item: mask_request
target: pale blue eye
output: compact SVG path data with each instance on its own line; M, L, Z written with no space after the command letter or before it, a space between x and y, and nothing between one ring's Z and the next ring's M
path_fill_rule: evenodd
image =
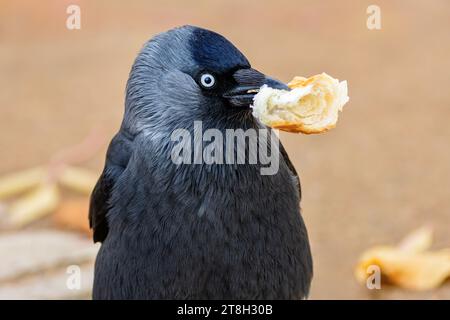
M202 74L200 80L201 85L206 88L210 88L214 86L215 82L215 80L214 76L208 73L204 73L206 74Z

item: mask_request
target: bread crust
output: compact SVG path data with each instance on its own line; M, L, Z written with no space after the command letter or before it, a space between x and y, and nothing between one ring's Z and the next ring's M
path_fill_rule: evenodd
M332 124L325 127L319 128L321 129L315 128L316 129L306 127L301 124L301 123L285 121L279 121L275 122L272 122L268 124L272 128L288 132L294 133L313 134L317 134L325 132L330 130L336 127L336 124Z
M296 76L287 84L292 91L284 90L279 90L268 87L262 87L254 99L254 115L258 118L265 124L273 128L293 133L314 134L319 134L330 130L336 127L339 112L342 111L343 106L348 102L347 85L346 81L341 82L324 73L307 78ZM314 104L320 104L319 114L314 110ZM295 113L303 108L302 114ZM303 99L314 99L308 101Z

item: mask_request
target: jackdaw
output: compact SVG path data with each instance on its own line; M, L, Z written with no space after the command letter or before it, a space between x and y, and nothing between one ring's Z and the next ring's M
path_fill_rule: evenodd
M125 112L121 127L109 145L104 169L91 196L89 218L95 242L102 243L96 260L93 299L302 299L307 297L312 277L312 261L308 237L299 206L301 195L299 178L282 145L273 148L269 151L280 158L276 174L261 175L262 163L174 163L172 155L175 145L181 142L172 140L174 130L181 129L193 134L193 123L201 120L202 130L215 129L224 134L226 130L268 129L252 116L250 105L255 92L264 84L269 86L289 90L284 84L253 69L244 55L229 41L215 32L192 26L183 26L157 35L146 43L133 64L126 87ZM188 155L191 160L194 156L195 148L186 148ZM246 146L245 160L255 151Z

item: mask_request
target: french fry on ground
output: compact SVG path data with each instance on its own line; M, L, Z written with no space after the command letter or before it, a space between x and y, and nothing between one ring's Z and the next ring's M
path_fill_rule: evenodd
M402 239L398 245L398 249L404 252L417 253L423 252L431 247L433 239L433 233L431 227L423 227L418 229L417 229L412 232Z
M398 246L378 246L370 249L363 253L359 261L355 270L355 277L361 283L365 283L369 275L367 271L370 265L376 265L380 268L381 274L383 279L390 284L412 290L427 290L435 288L442 284L446 279L450 277L450 249L446 249L434 251L427 251L431 245L432 241L432 232L430 228L421 228L408 235Z
M10 226L17 227L22 227L28 224L53 212L57 207L60 197L56 184L44 183L34 190L13 202L8 208L8 222Z
M46 175L46 171L44 167L38 167L26 170L15 173L11 173L0 178L0 200L8 197L13 196L28 190L36 186L43 180Z
M57 180L64 186L72 190L86 195L90 195L98 179L98 175L86 169L81 168L72 166L66 166L62 171Z

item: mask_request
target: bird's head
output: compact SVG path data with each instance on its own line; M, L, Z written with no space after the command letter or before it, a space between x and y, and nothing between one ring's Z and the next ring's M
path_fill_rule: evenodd
M159 34L146 43L136 59L131 71L127 86L124 126L131 131L138 132L147 128L157 128L155 129L182 127L182 123L192 124L195 119L214 123L213 118L217 121L233 118L240 119L235 114L250 115L250 106L254 96L263 84L280 89L288 89L286 85L253 69L245 56L230 42L222 36L214 32L193 26L185 26Z

